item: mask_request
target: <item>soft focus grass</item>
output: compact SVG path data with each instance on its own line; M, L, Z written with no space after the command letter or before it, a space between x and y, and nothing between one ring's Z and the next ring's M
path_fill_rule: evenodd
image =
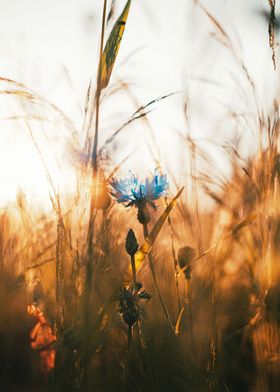
M215 29L214 36L230 51L237 62L243 89L247 91L255 107L252 148L245 158L240 158L241 140L229 143L223 158L231 170L231 175L223 176L211 161L211 157L189 137L181 139L185 147L180 151L188 161L187 174L182 167L177 177L167 168L175 195L177 178L181 178L177 188L186 185L185 192L159 236L152 250L156 278L164 304L177 331L172 331L163 312L147 262L137 277L152 297L146 305L141 328L135 328L125 383L123 378L128 360L127 327L118 312L115 299L125 279L129 262L124 246L128 229L133 228L140 244L144 239L134 209L126 210L109 198L106 188L107 179L121 167L112 167L109 157L98 155L97 145L92 162L77 164L77 192L71 196L57 195L45 161L45 173L48 178L54 211L45 213L28 202L24 192L19 192L17 201L1 212L0 221L0 389L4 391L170 391L277 391L280 387L280 341L279 337L280 307L280 271L279 264L280 226L279 193L280 189L279 120L279 100L275 99L267 115L258 102L255 84L227 33L216 19L204 9ZM34 301L43 311L58 338L56 369L46 378L40 372L37 354L30 349L29 333L33 325L32 319L26 314L26 306ZM28 117L28 128L38 153L43 156L32 131L32 124L38 109L35 104L59 116L62 123L73 131L72 148L77 142L71 123L58 109L22 85L7 79L2 79L12 88L5 93L15 95L24 102L23 107L34 110L34 117ZM176 269L178 249L190 246L196 255L191 267L190 279L186 279L184 273ZM95 113L93 109L94 93L89 89L85 122L86 147L90 152L93 147L91 121ZM144 105L125 124L138 120L152 133ZM168 200L160 200L150 225L160 216ZM93 204L92 193L99 202L98 209ZM157 166L162 164L155 152L154 160ZM90 236L92 241L89 248L89 228L95 227ZM103 84L98 93L97 112ZM151 137L154 152L159 149ZM87 188L93 177L94 188ZM99 169L98 186L95 181ZM120 127L113 138L124 128ZM176 270L180 274L174 279Z

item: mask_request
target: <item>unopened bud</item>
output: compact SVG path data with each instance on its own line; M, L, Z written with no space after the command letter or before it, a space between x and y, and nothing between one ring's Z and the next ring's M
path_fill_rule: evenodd
M125 247L127 252L130 256L134 256L138 249L138 242L135 235L134 231L131 229L130 229L127 234Z

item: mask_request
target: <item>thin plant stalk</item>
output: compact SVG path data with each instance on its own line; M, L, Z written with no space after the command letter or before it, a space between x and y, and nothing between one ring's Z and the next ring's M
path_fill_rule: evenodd
M128 377L129 365L131 357L132 349L132 344L133 330L133 326L131 325L128 326L127 336L128 344L127 359L122 379L122 391L126 391L127 381Z
M193 314L192 299L191 280L189 279L190 280L185 279L186 295L186 302L188 313L187 311L190 332L189 336L190 340L190 345L192 352L192 353L195 358L195 351L194 342L193 335L194 337L193 330Z
M178 316L180 315L181 309L181 303L179 285L179 270L178 261L176 255L174 241L174 233L173 229L172 222L170 215L169 215L167 220L170 232L171 244L172 253L174 270L175 281L176 291L177 300L178 308ZM165 199L166 207L168 204L167 198L166 197Z
M127 336L128 346L128 350L127 359L124 371L123 378L123 383L122 388L124 392L126 389L129 366L131 356L132 348L133 329L133 325L128 325ZM137 291L137 282L136 271L135 260L134 255L131 255L131 262L133 285L133 293L134 295Z
M217 282L216 273L216 258L214 253L212 266L211 271L211 327L210 350L210 356L208 366L208 371L209 377L208 388L209 392L216 390L217 376L216 378L217 372L217 355L218 339L217 316L216 292L216 286Z
M151 271L153 281L159 300L166 318L174 334L174 327L167 309L165 305L162 297L160 291L156 277L154 266L154 262L153 257L150 252L148 255L148 259L149 267ZM149 234L148 225L147 223L143 223L143 233L145 238L148 237Z
M94 182L97 181L98 164L97 159L98 142L99 124L100 97L101 93L101 74L98 68L97 77L97 88L95 98L95 130L94 139L91 162L92 164L92 185L94 185ZM97 187L92 186L91 198L90 209L90 214L88 234L88 253L92 253L92 248L94 233L93 234L94 220L94 207L96 199ZM101 32L100 50L99 57L99 64L101 63L102 51L103 51L104 41L105 26L106 16L107 0L104 0L103 7L102 25ZM89 128L91 125L91 120L90 122Z
M133 285L133 289L135 293L137 290L137 282L136 271L135 260L134 255L131 255L131 261L132 273Z
M87 342L89 340L90 330L90 296L92 284L93 260L93 246L94 230L95 204L97 189L98 187L92 186L90 208L90 212L87 243L88 244L87 255L87 262L85 286L84 320L85 336L85 343L84 364L83 369L84 373L83 376L84 390L87 390L88 378L88 365L90 354ZM101 86L100 73L98 68L97 79L97 87L95 99L95 130L92 154L92 185L97 179L98 164L97 161L98 137L99 127L99 117ZM99 63L100 65L103 50L106 16L107 0L104 0L101 33ZM91 120L89 126L91 126Z
M65 262L64 257L64 240L65 232L61 212L59 198L58 200L58 207L59 215L57 225L57 233L56 256L56 298L58 305L58 309L59 329L61 334L64 328L64 299L65 301L64 294L64 266Z
M143 327L143 323L140 317L137 322L137 325L138 331L141 347L144 353L145 358L147 365L150 361L148 356L147 347L145 340ZM132 281L133 293L134 294L136 294L138 290L137 277L136 265L135 260L135 256L131 254ZM128 330L128 354L127 367L129 362L131 353L131 342L133 331L131 326L131 330L132 331ZM150 370L150 366L148 365L148 371Z
M201 237L202 239L201 232L202 234L201 227L199 213L197 185L197 169L196 165L197 159L196 146L193 140L192 140L189 135L189 140L191 147L190 168L190 174L192 179L193 179L191 184L192 186L193 203L194 207L194 211L196 219L197 230L196 231L196 237L198 241L198 248L200 254L201 252L202 247L201 244Z

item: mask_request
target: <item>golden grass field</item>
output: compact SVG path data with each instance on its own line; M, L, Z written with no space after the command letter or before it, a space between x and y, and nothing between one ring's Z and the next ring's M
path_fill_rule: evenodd
M33 205L23 189L18 191L16 200L0 210L0 391L52 391L175 391L276 392L280 390L280 161L279 145L280 139L279 96L275 96L268 110L261 107L255 82L222 23L206 9L201 7L212 28L212 34L225 50L229 51L237 65L240 88L254 109L253 117L243 116L245 132L251 129L250 152L242 156L242 139L234 138L223 147L223 158L229 174L222 174L209 154L188 133L188 101L185 106L186 131L181 138L183 148L179 154L187 166L177 176L173 167L162 166L160 152L149 119L149 111L172 98L173 91L144 104L101 145L100 140L102 133L100 107L106 99L120 45L125 45L125 27L132 1L128 0L121 14L116 16L111 2L104 0L100 39L99 66L95 82L89 86L85 106L82 131L74 129L71 120L56 106L20 82L4 77L0 77L1 93L13 98L26 113L26 117L10 119L25 128L42 163L49 188L50 210ZM71 130L73 151L79 131L84 133L84 144L75 167L76 191L65 194L56 187L34 128L34 122L43 120L43 113L60 122L60 126ZM123 173L122 164L128 164L131 155L114 166L106 150L122 132L136 122L148 130L154 165L146 175L146 182L135 173ZM267 41L271 48L271 73L278 72L275 24L275 0L268 1L269 20ZM104 38L108 19L114 21L111 33ZM241 120L232 108L232 122ZM124 81L115 88L126 91L127 86Z

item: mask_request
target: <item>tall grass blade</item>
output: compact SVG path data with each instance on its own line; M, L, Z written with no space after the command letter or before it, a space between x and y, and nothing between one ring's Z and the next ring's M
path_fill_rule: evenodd
M169 204L158 220L155 224L151 231L135 255L135 263L137 272L138 272L144 260L151 250L153 245L159 234L163 226L163 225L177 202L180 196L183 191L184 187L177 193L177 194Z
M269 36L269 44L272 51L272 60L274 68L275 71L276 69L276 64L275 45L275 27L276 21L275 10L276 0L268 0L271 9L270 13L269 24L268 28Z

